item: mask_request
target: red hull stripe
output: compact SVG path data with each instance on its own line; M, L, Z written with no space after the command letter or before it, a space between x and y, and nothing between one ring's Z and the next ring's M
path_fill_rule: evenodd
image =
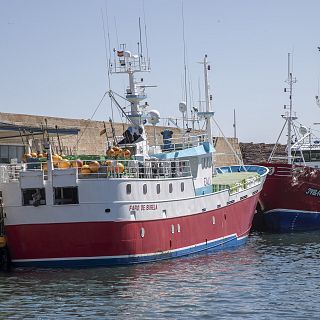
M219 246L223 247L240 242L247 236L250 229L258 195L257 195L215 210L177 218L144 221L98 222L20 225L6 225L6 233L11 257L13 262L32 261L44 261L51 262L71 259L96 259L113 260L114 264L131 263L164 259L204 250L208 248Z
M156 261L179 257L201 252L206 251L217 251L239 246L245 243L248 235L238 238L234 235L222 239L218 239L210 242L192 246L188 248L183 248L162 253L141 255L98 257L82 257L58 259L31 259L13 260L12 263L14 267L71 267L69 268L78 267L91 267L98 266L121 265L140 263Z

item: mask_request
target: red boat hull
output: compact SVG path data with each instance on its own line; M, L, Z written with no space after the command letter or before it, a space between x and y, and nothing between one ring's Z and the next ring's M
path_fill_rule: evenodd
M258 199L258 192L256 194L248 198L222 208L207 212L203 212L192 215L176 218L148 221L96 222L43 224L7 225L6 232L11 258L14 265L19 266L85 266L134 263L164 259L188 254L212 248L219 248L238 245L245 241L251 227L254 212Z
M259 230L277 232L306 231L320 229L320 170L308 167L285 164L263 163L262 165L269 168L270 171L268 175L260 195L259 203L262 212L258 213L254 221L254 227Z

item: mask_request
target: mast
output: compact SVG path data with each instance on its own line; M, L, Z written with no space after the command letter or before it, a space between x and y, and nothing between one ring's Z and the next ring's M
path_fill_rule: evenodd
M145 120L144 113L145 105L140 104L141 101L147 98L145 91L145 85L143 85L143 78L140 82L135 80L134 74L138 72L150 72L150 62L145 60L141 53L137 55L133 54L127 50L125 44L122 44L120 50L114 50L115 55L118 59L114 58L114 63L109 64L110 73L121 74L127 74L129 78L129 86L126 90L126 98L130 103L131 107L131 111L128 115L132 123L136 126L143 125Z
M208 78L208 72L210 69L210 65L208 65L207 56L206 54L203 61L204 62L199 62L199 63L204 65L204 71L205 91L205 103L206 107L205 111L199 111L198 114L199 117L204 117L206 122L207 134L209 143L213 144L212 124L212 120L211 118L213 117L214 113L211 108L211 103L212 97L209 93L209 87L210 89Z
M237 135L236 130L236 111L234 108L234 120L233 124L234 132L234 137L236 140Z
M292 160L291 150L292 144L291 138L292 138L292 125L293 120L296 120L297 118L293 113L293 84L297 82L296 78L294 77L293 77L290 66L291 59L291 55L292 54L288 53L288 77L286 81L289 85L289 88L285 88L284 91L289 93L289 106L285 105L285 110L288 106L290 111L286 111L285 115L283 116L286 120L287 124L287 154L288 164L291 164Z
M203 64L204 66L204 71L205 91L205 97L206 109L206 113L205 117L206 119L206 123L208 139L208 140L211 144L213 141L212 129L211 118L213 115L211 108L209 92L208 72L209 69L210 71L210 67L208 64L207 59L207 55L205 55Z
M130 51L126 49L126 44L121 44L119 50L114 49L114 62L109 64L109 72L112 74L128 74L129 85L127 88L125 97L130 103L131 108L129 112L124 112L117 101L115 100L113 91L109 89L109 96L116 104L120 108L122 112L131 123L130 127L127 129L130 136L127 140L122 141L122 143L134 143L135 145L136 155L139 155L143 157L147 156L149 148L147 141L147 137L144 126L148 118L147 109L148 103L140 103L147 98L145 90L146 87L151 87L143 84L143 78L136 80L135 73L150 72L150 61L146 60L142 55L142 50L140 47L138 54L134 54Z

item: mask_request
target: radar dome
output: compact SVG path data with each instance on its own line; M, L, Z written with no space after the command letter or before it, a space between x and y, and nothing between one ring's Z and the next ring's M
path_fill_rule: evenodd
M180 102L179 105L179 110L181 113L185 113L187 110L186 102Z
M148 122L153 125L157 125L155 124L159 123L160 119L160 114L158 110L150 110L148 113Z
M306 127L301 125L299 128L299 131L301 135L303 135L307 134L308 130Z

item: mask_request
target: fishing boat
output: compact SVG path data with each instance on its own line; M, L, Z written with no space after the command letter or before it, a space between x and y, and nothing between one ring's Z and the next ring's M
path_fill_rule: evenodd
M253 165L249 166L239 165L220 167L214 167L214 148L212 142L211 119L213 115L208 90L208 64L206 55L203 61L206 95L206 109L200 115L207 124L207 131L198 133L183 130L181 138L175 138L171 129L163 130L163 143L151 145L143 127L146 122L156 125L159 121L159 112L155 110L147 111L146 104L140 104L146 97L145 90L147 86L134 78L136 73L149 71L149 62L140 54L134 55L123 46L115 52L115 57L110 66L110 73L128 75L130 82L125 96L132 108L127 114L121 109L130 123L117 145L109 145L105 155L94 158L62 158L52 153L49 140L44 146L47 157L42 161L31 158L21 164L8 166L1 172L5 236L12 264L17 267L79 267L102 266L139 263L178 257L210 249L218 250L237 246L244 243L248 236L257 203L268 169L262 166ZM109 95L117 105L114 92L110 90ZM186 106L182 103L179 108L183 113Z
M290 70L290 53L288 56L288 78L286 81L289 86L285 90L289 95L289 103L283 116L285 122L277 141L271 153L267 163L260 164L269 168L269 173L260 196L257 214L254 219L254 228L261 231L278 232L290 232L320 230L320 172L319 168L320 164L320 139L315 136L313 132L300 124L296 123L297 117L293 109L293 85L296 81ZM281 134L287 127L287 142L285 155L277 156L276 154Z

